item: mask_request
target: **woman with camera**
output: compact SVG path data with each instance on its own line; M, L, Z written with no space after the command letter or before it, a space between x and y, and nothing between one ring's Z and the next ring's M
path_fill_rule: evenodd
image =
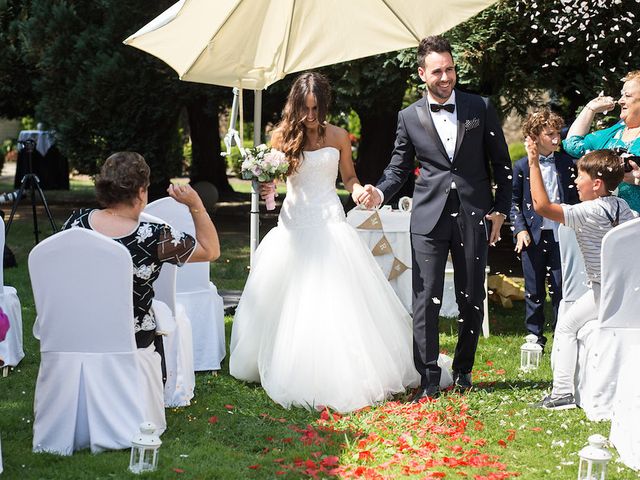
M626 201L633 210L640 211L640 161L636 161L640 155L640 69L629 73L625 76L620 99L616 102L612 97L600 96L588 102L571 126L563 145L566 152L574 157L579 158L589 151L606 148L616 150L625 160L625 172L624 179L618 189L618 196ZM609 128L588 133L596 113L611 111L617 103L621 106L620 122Z

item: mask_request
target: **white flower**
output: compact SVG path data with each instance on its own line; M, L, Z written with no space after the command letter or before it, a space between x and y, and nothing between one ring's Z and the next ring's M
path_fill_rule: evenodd
M153 262L151 265L143 265L136 269L134 269L134 272L135 276L144 280L148 280L155 271L156 270L156 266Z
M172 227L171 228L171 232L172 240L171 242L173 246L175 246L179 245L184 237L184 233Z
M153 330L156 328L156 324L155 320L153 316L149 314L145 314L145 315L140 325L140 330L149 331Z
M136 237L137 243L141 243L146 239L152 236L152 229L150 224L145 223L139 226Z

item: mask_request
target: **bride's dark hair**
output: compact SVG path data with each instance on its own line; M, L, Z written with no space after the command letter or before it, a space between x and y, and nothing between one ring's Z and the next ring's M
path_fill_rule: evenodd
M331 99L331 87L326 77L318 72L308 72L297 77L292 86L282 113L282 119L277 128L280 135L280 149L285 155L289 163L288 175L296 172L299 167L305 142L305 136L306 130L303 122L306 117L306 98L308 94L312 94L317 102L318 128L320 138L324 139L326 131L326 117Z

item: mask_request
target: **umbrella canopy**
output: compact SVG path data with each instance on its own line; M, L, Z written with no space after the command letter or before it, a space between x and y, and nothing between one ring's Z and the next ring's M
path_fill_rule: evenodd
M137 32L125 40L125 44L138 48L161 59L173 68L182 80L258 90L263 89L281 79L288 74L395 50L416 46L423 37L444 32L495 2L495 0L449 0L445 2L434 0L181 0Z

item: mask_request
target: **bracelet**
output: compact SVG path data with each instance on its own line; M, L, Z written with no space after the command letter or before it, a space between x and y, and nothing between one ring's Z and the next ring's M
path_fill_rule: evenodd
M587 104L586 103L585 108L591 110L594 114L597 113L594 109Z
M197 214L203 211L203 210L196 208L190 208L190 211L193 213Z

